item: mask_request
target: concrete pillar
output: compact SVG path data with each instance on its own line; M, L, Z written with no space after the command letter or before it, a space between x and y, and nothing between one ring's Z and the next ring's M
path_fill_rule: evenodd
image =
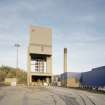
M47 76L46 81L49 85L49 81L50 81L48 77Z
M52 56L48 57L47 58L47 73L51 74L51 84L52 82Z
M28 53L28 58L27 65L28 69L27 72L28 70L27 77L27 85L29 86L31 82L31 73L30 75L31 69L31 57Z
M64 48L64 72L67 72L67 48Z
M51 57L47 57L47 73L52 74L52 57L50 56Z

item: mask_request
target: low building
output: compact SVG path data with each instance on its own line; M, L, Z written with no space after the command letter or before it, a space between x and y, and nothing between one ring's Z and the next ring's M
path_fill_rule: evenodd
M15 78L5 78L4 84L5 83L7 85L16 86L17 82L17 79Z
M62 86L67 87L79 87L80 83L81 73L73 72L66 72L62 74L61 75L61 82Z
M79 79L78 79L74 77L74 78L67 79L67 87L74 87L75 88L80 86L80 82Z

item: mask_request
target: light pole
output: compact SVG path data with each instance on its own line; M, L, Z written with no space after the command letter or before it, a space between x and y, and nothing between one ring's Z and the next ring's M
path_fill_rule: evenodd
M16 68L18 68L18 50L20 46L21 45L17 43L14 45L16 48L16 54L17 52L16 61Z

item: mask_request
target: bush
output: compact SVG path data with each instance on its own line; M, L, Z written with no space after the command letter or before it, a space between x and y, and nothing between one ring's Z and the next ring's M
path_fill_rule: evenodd
M17 78L19 84L20 83L26 83L27 81L27 73L25 71L18 69L6 66L1 66L0 69L0 82L4 82L5 78Z

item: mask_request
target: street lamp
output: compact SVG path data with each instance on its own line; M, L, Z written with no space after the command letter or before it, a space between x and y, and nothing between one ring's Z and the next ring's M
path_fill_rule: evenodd
M16 60L16 68L18 68L18 50L20 46L20 44L16 43L14 46L16 47L16 51L17 55Z

